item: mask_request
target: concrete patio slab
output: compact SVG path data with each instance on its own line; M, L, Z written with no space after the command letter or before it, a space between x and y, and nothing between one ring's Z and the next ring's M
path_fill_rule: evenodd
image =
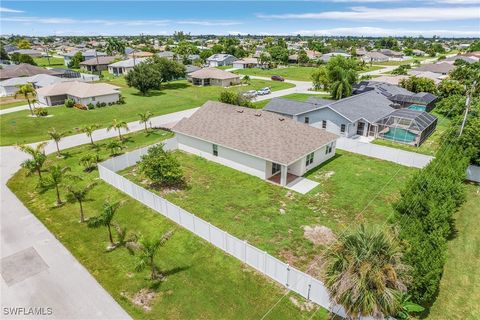
M307 193L319 185L319 183L306 178L300 177L299 178L290 183L286 186L289 189L297 192L302 194L306 194Z

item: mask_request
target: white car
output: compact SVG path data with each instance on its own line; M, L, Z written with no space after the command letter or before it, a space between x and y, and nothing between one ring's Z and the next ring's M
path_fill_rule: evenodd
M263 95L270 94L271 92L270 88L268 87L264 87L266 88L259 89L257 92L258 95Z
M247 98L251 99L256 97L258 93L256 93L258 92L254 90L251 90L244 92L242 95Z

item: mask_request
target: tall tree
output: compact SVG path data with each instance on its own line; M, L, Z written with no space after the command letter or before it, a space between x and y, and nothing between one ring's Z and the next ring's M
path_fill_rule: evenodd
M34 115L32 107L32 100L30 99L35 99L36 95L36 91L31 83L27 83L19 86L19 90L15 93L15 98L18 96L22 96L27 100L31 115Z
M117 246L114 242L111 230L112 222L114 216L117 211L120 207L120 202L109 203L108 201L104 203L102 212L99 216L91 217L87 223L88 227L93 228L97 228L101 226L107 227L109 239L109 245L106 250L112 250Z
M93 132L100 127L99 126L98 124L88 124L90 125L86 125L80 130L81 132L86 134L90 139L92 145L94 146L95 144L93 138Z
M121 134L121 129L123 129L128 132L129 130L127 123L124 121L119 121L116 119L114 119L112 123L107 127L107 131L114 130L118 131L119 140L122 141L123 139L122 135Z
M146 133L148 133L148 129L147 125L150 119L152 118L153 114L149 111L141 113L138 114L140 118L139 122L140 124L144 124L144 128Z
M158 252L158 249L166 244L173 234L173 231L169 231L159 237L153 238L146 237L142 237L139 241L139 253L137 257L136 271L141 271L148 267L150 268L150 279L155 280L159 278L160 274L159 269L155 261L155 258Z
M69 167L62 167L58 165L55 165L48 168L48 175L46 180L47 180L48 185L55 188L56 194L56 202L59 207L62 203L63 203L60 196L60 192L59 189L63 182L66 177L68 177L67 174L72 169Z
M68 200L71 201L75 201L79 203L80 213L80 221L81 223L85 222L83 203L85 201L88 194L90 190L92 190L96 183L92 183L85 186L74 185L76 186L71 185L67 186L67 189L69 193Z
M46 159L45 151L44 150L47 142L43 142L38 144L34 147L27 145L20 145L18 148L32 157L32 158L24 161L21 165L22 167L27 169L31 173L36 172L38 175L40 180L42 179L42 175L41 171Z
M400 301L401 293L406 291L405 281L406 277L406 268L401 261L402 253L400 247L392 236L383 231L369 230L362 226L358 229L342 235L330 246L323 252L324 265L322 269L322 277L332 300L344 307L348 316L352 318L357 318L361 316L372 316L381 319L396 315L401 308Z

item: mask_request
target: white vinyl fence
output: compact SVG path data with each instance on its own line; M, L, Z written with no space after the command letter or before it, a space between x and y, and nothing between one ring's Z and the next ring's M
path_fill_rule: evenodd
M327 291L322 282L294 268L263 251L231 235L159 196L139 186L115 172L134 165L140 160L141 156L147 153L149 146L110 159L98 165L100 178L140 202L202 238L212 244L271 278L282 285L306 298L345 318L345 313L342 307L331 303ZM175 138L164 141L164 150L172 150L178 148Z

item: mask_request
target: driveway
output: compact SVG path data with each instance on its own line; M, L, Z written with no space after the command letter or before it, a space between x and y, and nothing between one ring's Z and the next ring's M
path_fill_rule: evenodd
M13 147L0 147L1 193L1 224L0 229L1 251L1 297L2 319L127 319L131 318L107 292L102 288L90 274L71 254L21 202L6 186L8 179L19 170L21 162L27 159L26 155ZM166 127L190 115L198 109L188 110L152 118L152 126ZM82 134L65 137L59 144L62 149L89 143L89 138ZM101 129L94 132L93 137L98 140L116 136L115 132ZM43 308L44 315L24 315L28 308ZM143 126L136 122L128 123L131 132L143 130ZM55 153L55 145L51 140L46 147L46 153ZM6 310L12 312L24 310L23 315L12 316L4 314Z

